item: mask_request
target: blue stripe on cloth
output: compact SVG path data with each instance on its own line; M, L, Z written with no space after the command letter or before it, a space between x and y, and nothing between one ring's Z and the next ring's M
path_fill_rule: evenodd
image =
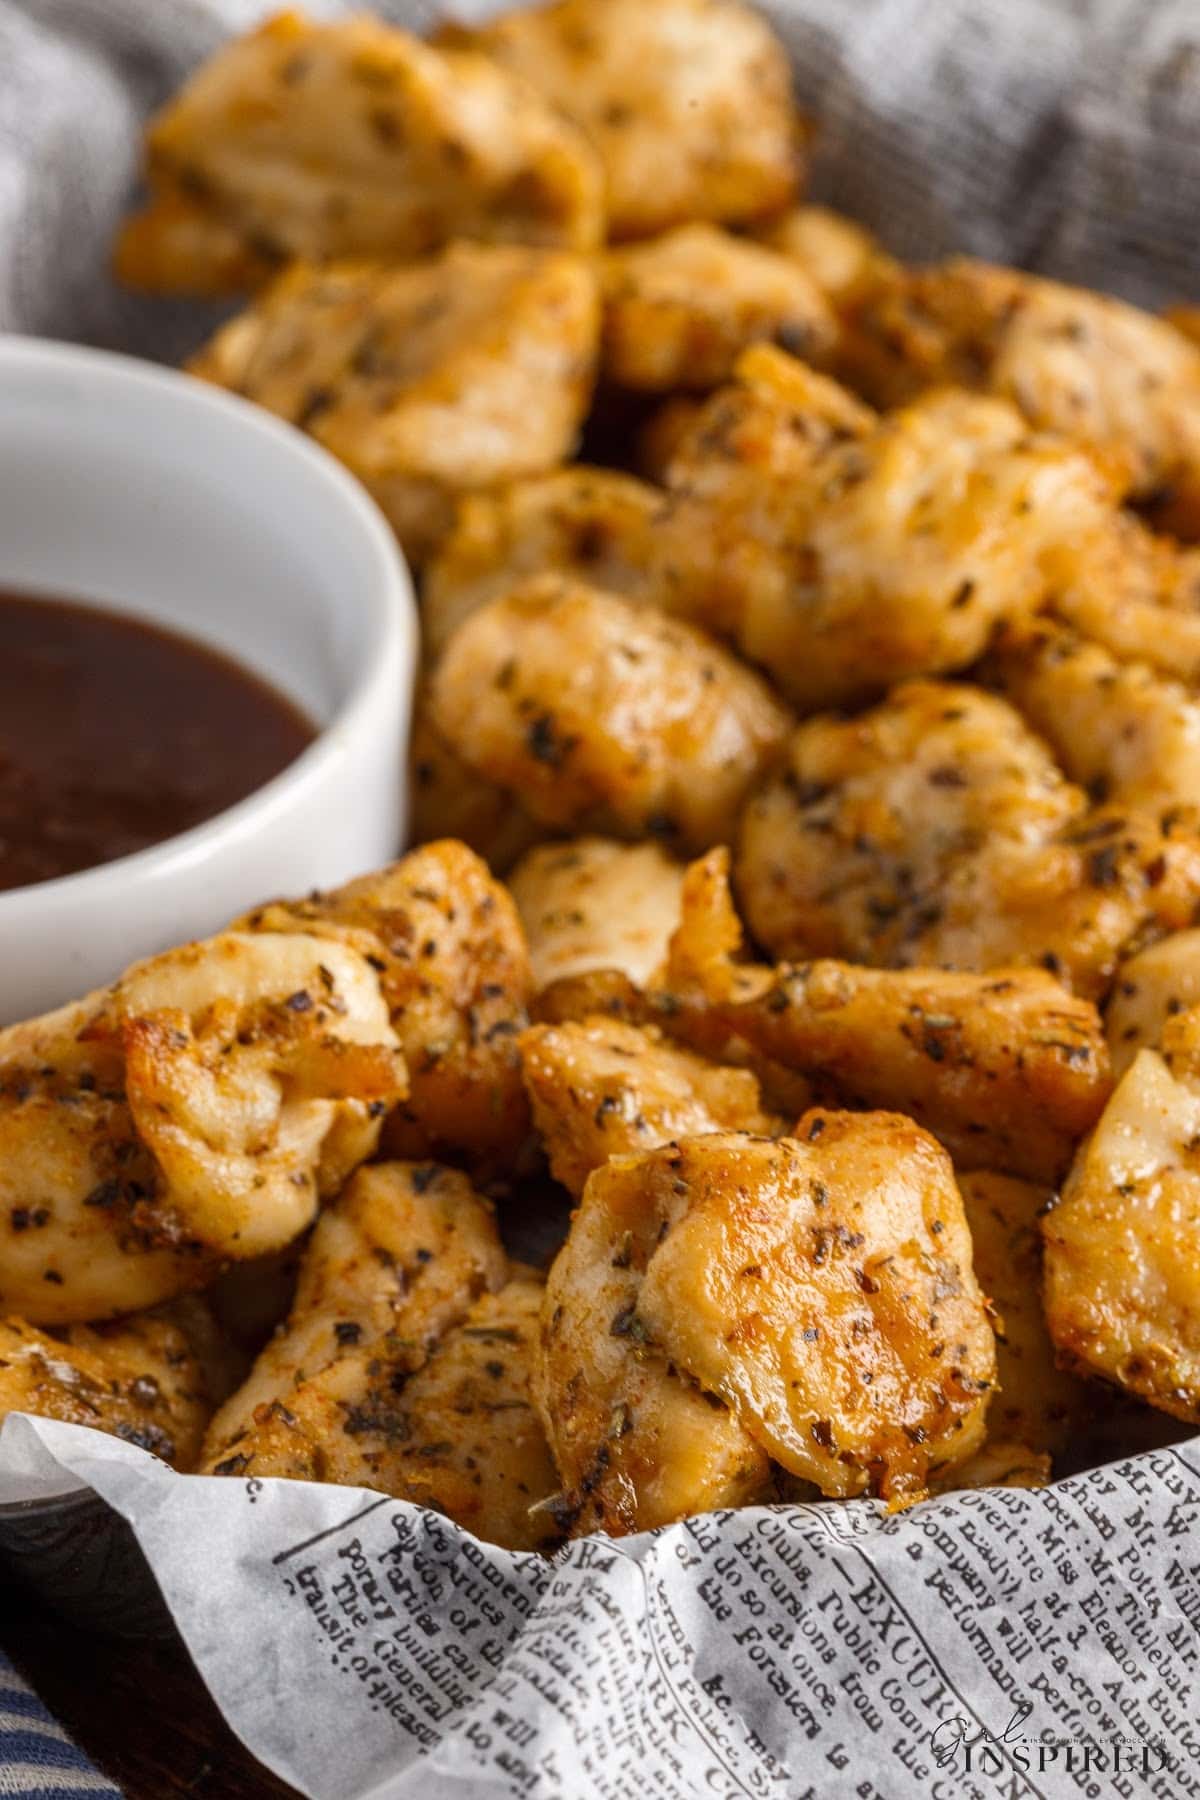
M100 1800L120 1800L120 1790L98 1772L49 1714L0 1649L0 1800L81 1800L85 1795Z

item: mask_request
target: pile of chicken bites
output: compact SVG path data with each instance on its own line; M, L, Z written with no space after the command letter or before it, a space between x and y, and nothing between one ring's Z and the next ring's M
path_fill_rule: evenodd
M759 16L728 0L562 0L422 41L365 17L321 26L289 13L215 55L149 127L145 208L127 222L116 253L122 278L155 291L244 298L191 366L308 430L376 495L420 578L424 634L413 772L418 846L391 868L324 895L267 904L210 938L137 964L109 988L0 1038L0 1404L109 1429L192 1471L352 1483L423 1503L498 1544L535 1550L592 1530L623 1534L717 1507L875 1495L894 1507L961 1485L1025 1484L1179 1435L1200 1416L1200 548L1200 348L1190 328L1093 294L970 261L904 268L855 223L799 201L805 143L783 50ZM513 1225L534 1213L552 1234L540 1259Z

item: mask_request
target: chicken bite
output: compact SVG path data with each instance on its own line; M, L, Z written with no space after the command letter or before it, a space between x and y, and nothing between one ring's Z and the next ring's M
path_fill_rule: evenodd
M168 1307L91 1327L76 1325L52 1336L18 1318L0 1319L0 1421L8 1412L21 1412L89 1427L113 1435L150 1452L179 1469L190 1470L198 1460L203 1432L215 1398L186 1326L187 1316Z
M1060 1356L1067 1366L1105 1378L1180 1420L1200 1422L1200 1309L1195 1248L1200 1227L1200 1009L1192 1008L1166 1021L1160 1050L1142 1048L1122 1077L1094 1132L1081 1146L1058 1204L1044 1217L1047 1322Z
M455 524L424 573L421 610L424 646L427 657L435 662L458 626L480 607L539 574L554 572L633 599L647 598L651 579L649 548L654 524L664 501L660 491L619 472L577 464L507 486L494 493L471 495L461 502Z
M835 309L851 306L897 272L899 267L870 233L856 221L834 211L817 205L802 205L756 228L753 235L762 243L799 264Z
M534 1272L506 1264L488 1208L460 1174L432 1165L380 1165L363 1173L320 1224L305 1259L292 1317L260 1359L248 1383L215 1420L206 1444L206 1469L217 1475L283 1476L370 1487L439 1511L487 1540L516 1549L536 1549L559 1532L549 1501L558 1481L530 1399L529 1380L543 1289Z
M790 719L764 682L695 628L582 584L546 577L519 587L475 612L456 631L432 680L433 723L457 754L484 778L514 792L532 816L558 829L607 831L634 837L648 835L685 848L702 848L729 835L742 799L783 748Z
M362 1167L320 1217L303 1253L288 1318L261 1352L247 1380L223 1405L207 1430L206 1461L217 1464L275 1403L289 1404L291 1395L349 1353L386 1351L392 1366L413 1371L481 1293L500 1289L507 1269L491 1209L462 1173L431 1163L389 1162Z
M1039 963L1075 992L1096 1000L1106 993L1120 958L1154 938L1190 924L1200 897L1200 844L1192 811L1178 807L1161 814L1114 808L1089 811L1083 791L1067 782L1046 749L1006 702L963 684L913 682L898 687L881 706L852 720L814 718L798 728L784 774L765 783L744 810L736 862L738 896L755 937L777 956L839 955L876 966L925 965L980 970Z
M614 1531L641 1529L717 1504L739 1504L765 1492L769 1465L752 1460L750 1445L831 1497L870 1491L901 1505L921 1496L933 1471L966 1458L980 1445L995 1368L992 1333L971 1266L970 1241L946 1154L911 1121L884 1114L841 1115L819 1110L800 1119L795 1136L774 1142L732 1132L695 1138L638 1156L616 1158L591 1175L568 1240L548 1278L538 1403L580 1527L597 1522Z
M1107 649L1117 660L1145 662L1156 670L1193 688L1200 679L1200 550L1155 535L1131 513L1101 511L1094 523L1056 545L1050 557L1051 587L1047 610L1056 620Z
M618 971L639 988L645 986L665 961L671 936L679 922L685 868L654 843L629 844L599 836L540 845L527 853L513 870L508 884L528 940L534 986L537 990L593 972Z
M1008 269L957 258L936 268L902 272L870 294L854 319L846 360L851 378L881 404L895 404L927 386L954 383L1012 400L1035 428L1055 432L1102 452L1121 470L1124 490L1137 500L1154 503L1165 527L1190 538L1200 530L1200 350L1169 324L1116 299Z
M802 169L802 137L793 103L791 71L784 47L757 12L732 0L607 0L602 8L587 0L556 0L548 5L515 9L474 28L447 27L437 41L479 49L522 78L579 126L599 155L605 178L610 236L617 238L645 237L691 220L748 221L776 211L793 199Z
M1168 1020L1200 1004L1200 928L1174 933L1122 962L1105 1014L1105 1026L1114 1075L1122 1077L1141 1048L1157 1048Z
M612 1157L651 1149L675 1139L731 1129L767 1135L779 1126L761 1107L758 1081L749 1070L718 1065L682 1047L666 1042L655 1028L635 1026L618 1020L594 1017L582 1021L532 1026L521 1038L522 1065L536 1128L545 1148L553 1175L578 1198L590 1173Z
M136 964L109 989L0 1034L0 1306L37 1324L54 1325L136 1311L203 1283L223 1259L251 1259L287 1244L310 1224L318 1207L377 1146L383 1117L407 1089L405 1072L376 972L359 949L311 935L229 931Z
M837 955L873 964L899 960L905 946L931 923L956 863L992 840L1039 844L1083 815L1087 800L1068 782L1047 748L1007 703L967 684L915 681L898 685L883 703L852 719L821 715L803 722L791 740L786 769L755 793L743 815L737 865L738 892L754 935L778 956Z
M1046 601L1051 549L1111 507L1109 487L1089 457L1055 440L1033 437L1015 407L955 390L926 396L891 414L876 418L831 383L763 345L740 359L733 387L713 396L667 471L670 500L655 535L656 572L665 608L730 638L802 710L862 701L904 677L963 668L982 653L1001 621L1023 622Z
M1053 1190L988 1170L958 1171L956 1177L972 1239L974 1268L979 1284L994 1308L998 1382L988 1417L989 1449L995 1456L1017 1443L1036 1456L1058 1457L1077 1444L1096 1408L1095 1390L1059 1366L1044 1314L1041 1219L1054 1200Z
M1120 663L1106 648L1041 620L1025 631L1000 642L986 664L985 678L994 683L1049 744L1071 780L1084 786L1093 799L1154 812L1200 802L1200 704L1182 685L1156 673L1144 663Z
M409 1068L409 1092L386 1120L382 1145L391 1156L447 1155L485 1171L505 1170L517 1155L529 1125L515 1040L526 1024L531 985L528 955L520 922L509 894L466 845L445 839L421 847L386 869L360 878L327 893L257 908L243 921L252 931L292 931L353 943L371 960Z
M687 872L681 925L668 958L665 1021L673 1031L707 1046L721 1037L749 1046L752 1055L794 1069L843 1098L908 1114L941 1139L954 1154L1045 1181L1064 1173L1078 1139L1095 1123L1110 1092L1107 1054L1098 1013L1090 1003L1074 998L1043 970L1012 969L985 975L928 969L877 970L829 960L773 967L736 963L742 934L727 891L728 852L714 851Z
M117 247L117 271L126 282L152 290L217 295L256 286L288 258L378 257L398 261L420 257L459 237L590 249L602 236L602 176L594 153L570 122L485 57L438 48L366 15L318 24L291 10L219 49L150 123L145 144L149 205L127 222Z
M380 262L295 263L188 363L192 373L245 396L305 430L356 474L380 504L408 553L419 560L433 549L451 525L460 495L551 469L571 452L590 398L599 328L597 281L585 260L563 252L456 242L432 260L400 267Z
M681 226L660 238L610 251L603 261L601 366L604 376L619 387L655 393L712 388L728 378L740 353L757 341L774 341L804 360L819 364L830 357L837 333L834 316L816 285L798 264L764 247L703 223Z

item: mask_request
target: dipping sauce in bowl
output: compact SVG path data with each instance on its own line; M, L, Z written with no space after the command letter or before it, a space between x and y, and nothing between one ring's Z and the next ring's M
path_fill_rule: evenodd
M14 889L92 868L167 840L223 812L282 772L315 739L315 727L291 700L243 666L193 639L98 606L0 591L0 890Z

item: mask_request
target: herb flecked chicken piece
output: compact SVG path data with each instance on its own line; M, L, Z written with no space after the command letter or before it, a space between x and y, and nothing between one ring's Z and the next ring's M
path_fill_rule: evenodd
M321 24L289 10L219 49L151 121L145 142L149 204L126 223L117 246L117 271L127 282L156 291L217 295L254 288L292 258L378 257L399 262L427 254L458 237L589 249L602 235L602 176L596 159L576 128L490 60L468 52L435 49L409 34L364 15Z
M362 948L306 933L233 930L135 964L111 988L0 1033L0 1306L45 1326L134 1312L207 1282L225 1260L248 1260L283 1247L307 1228L320 1206L378 1146L383 1117L408 1089L405 1068L377 971Z
M556 1489L556 1477L530 1395L530 1373L542 1297L541 1278L504 1258L490 1208L460 1173L432 1164L384 1163L362 1170L320 1220L303 1257L292 1314L261 1355L246 1384L221 1409L207 1433L204 1469L216 1475L279 1476L369 1487L437 1509L483 1538L514 1548L536 1548L558 1531L544 1504Z
M1092 808L1084 791L1068 781L1045 745L1007 702L965 683L917 681L901 684L878 706L852 719L820 715L804 722L792 738L785 768L750 799L742 818L734 868L738 897L755 938L779 957L837 956L878 966L934 966L983 971L1014 965L1040 965L1084 998L1102 999L1122 958L1155 937L1191 925L1200 896L1200 843L1194 809L1141 810L1113 805Z
M590 1176L568 1238L548 1278L535 1394L564 1484L562 1506L575 1531L636 1532L691 1513L771 1497L773 1463L832 1497L869 1492L903 1505L922 1496L934 1472L968 1458L981 1444L996 1367L988 1310L972 1271L970 1238L946 1153L910 1120L887 1114L813 1111L778 1141L727 1132L692 1138L639 1155L615 1157Z

